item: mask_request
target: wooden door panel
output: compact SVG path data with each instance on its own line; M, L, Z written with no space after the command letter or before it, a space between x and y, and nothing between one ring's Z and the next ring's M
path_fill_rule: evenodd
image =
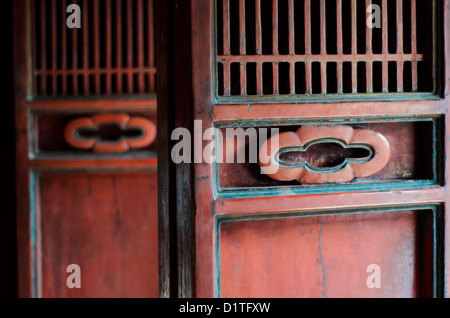
M279 133L291 132L290 137L305 125L322 131L327 127L339 125L371 130L384 136L390 146L390 158L381 170L367 176L345 179L327 179L323 169L319 184L300 182L286 173L277 179L261 174L260 163L251 163L247 154L245 163L214 162L194 164L195 179L195 296L203 297L446 297L448 262L448 226L442 222L447 217L449 160L445 156L449 143L448 115L449 63L444 63L449 57L450 1L405 1L239 0L191 1L193 93L193 119L201 120L203 130L213 127L224 131L229 128L279 128ZM341 148L326 146L287 160L329 165L328 158L341 158L346 154ZM370 3L381 7L381 28L367 28L365 10ZM366 270L372 263L381 267L381 288L370 288L365 284L369 274ZM250 150L249 139L240 145L240 149ZM237 146L236 140L225 140L224 144ZM304 144L292 144L293 136L287 148ZM318 131L317 138L324 138Z
M20 0L14 2L14 65L15 81L17 212L19 259L19 295L23 297L159 297L158 261L156 124L156 77L154 0L93 0L56 1L52 0ZM72 263L81 267L81 289L71 289L66 283L67 267ZM69 4L78 5L80 12L80 28L71 28L65 23L71 11L67 12Z
M225 297L426 297L432 295L431 285L433 218L432 212L401 211L401 212L367 213L306 217L262 218L250 221L229 221L221 223L219 232L220 257L220 296ZM380 266L382 288L368 288L366 281L371 273L366 270L372 263Z
M42 285L44 297L158 297L158 250L156 244L148 244L158 240L157 200L157 183L156 172L132 172L88 173L84 172L62 173L47 172L37 174L38 194L38 218L40 226L36 233L39 238L42 263ZM66 285L66 267L70 264L77 264L81 267L82 289L69 289Z

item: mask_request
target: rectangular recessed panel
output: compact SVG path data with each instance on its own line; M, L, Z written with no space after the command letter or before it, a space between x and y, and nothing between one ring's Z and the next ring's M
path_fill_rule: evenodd
M156 90L156 70L154 40L154 15L153 0L137 0L133 1L117 0L32 0L32 19L33 95L39 97L105 96L154 94ZM66 24L68 18L70 22L80 21L80 28L69 28ZM72 4L78 5L80 10L71 8L67 14L67 7ZM75 16L79 12L79 19Z
M55 113L51 114L45 113L35 113L34 118L31 147L34 153L38 155L82 155L95 154L93 147L85 149L70 144L65 133L68 126L73 121L81 119L91 119L100 113L79 113L74 116L63 113ZM139 127L124 127L119 123L113 121L111 122L102 124L97 127L84 127L81 125L75 132L77 139L94 140L103 144L117 144L125 140L136 140L142 133ZM123 154L156 154L157 143L154 139L150 144L138 149L130 149ZM156 114L150 113L127 112L128 118L134 118L138 117L146 120L152 123L155 129L157 123Z
M398 94L435 92L434 76L433 39L436 39L433 29L435 1L421 0L275 0L217 0L216 35L217 42L218 84L217 90L219 97L247 96L256 97L310 97L366 94L368 98L377 98L377 94Z
M219 285L221 297L361 297L367 298L382 297L432 297L433 229L433 213L429 210L422 211L376 212L307 217L265 218L246 221L232 220L220 224L220 278ZM374 272L373 265L377 265L377 272Z
M291 126L251 127L240 127L247 135L233 133L240 132L233 127L221 128L221 132L224 140L223 157L222 162L216 163L218 188L223 193L249 189L248 195L256 195L253 190L275 190L287 187L301 191L313 192L334 191L328 188L340 186L340 190L354 186L354 190L360 191L362 186L368 186L372 185L378 189L382 187L410 187L415 182L428 182L428 186L438 184L440 178L439 171L440 164L437 159L436 154L439 150L441 141L437 132L439 120L432 120L419 121L397 121L335 124L324 125L318 122L312 122ZM290 132L294 133L303 127L312 126L319 130L324 127L350 127L355 130L372 131L384 137L389 145L389 158L385 166L378 171L370 175L362 177L355 176L352 180L336 181L321 183L309 183L291 179L279 180L261 172L259 158L263 140L270 139L271 129L277 128L280 135ZM351 160L358 158L362 160L358 163L351 163L352 167L365 164L363 159L369 153L362 148L347 148L336 143L337 139L331 135L327 138L317 135L315 143L309 142L305 144L299 142L296 146L308 146L301 151L286 152L287 146L279 148L286 153L279 156L287 170L301 166L307 166L307 170L328 169L321 174L344 170ZM295 166L287 167L288 163ZM283 138L278 137L278 143ZM366 145L371 146L368 140Z
M39 189L38 204L37 235L38 247L38 270L42 271L42 290L45 297L158 297L158 230L157 207L157 181L156 172L55 173L40 173L37 183ZM81 269L81 289L69 289L66 285L66 280L69 275L66 271L68 264L78 264Z

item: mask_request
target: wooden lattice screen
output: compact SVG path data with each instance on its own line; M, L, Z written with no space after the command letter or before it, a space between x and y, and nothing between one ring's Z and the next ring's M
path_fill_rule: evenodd
M153 0L32 0L32 9L33 94L38 97L104 96L153 94L156 90L156 74L154 40L154 24ZM66 26L66 18L70 15L66 11L68 4L78 4L81 9L81 29L71 29Z
M364 95L370 98L382 94L400 95L435 92L434 53L433 49L435 2L425 0L243 0L217 0L217 84L217 92L220 98L235 96L269 96L311 97L328 94L341 95ZM370 15L377 12L366 9L373 4L380 8L380 28L368 28L366 22Z

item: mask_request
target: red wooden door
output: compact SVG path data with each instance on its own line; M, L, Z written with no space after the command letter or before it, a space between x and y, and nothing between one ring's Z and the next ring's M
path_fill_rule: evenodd
M158 297L158 247L156 129L155 65L154 34L154 9L152 0L125 1L119 0L73 1L25 0L14 2L14 47L17 153L17 207L19 258L19 292L21 297ZM67 278L75 272L66 270L70 264L79 265L81 288L68 288ZM68 5L79 5L80 28L69 28L66 21L75 9L68 10Z
M200 297L444 297L446 286L448 235L444 235L448 227L444 222L446 216L448 165L445 155L448 144L448 91L449 53L450 1L392 0L359 1L333 0L208 0L191 2L191 24L194 119L201 120L203 130L216 127L216 137L222 135L227 146L237 144L235 137L227 136L226 128L253 128L256 132L278 128L270 137L273 143L278 135L279 145L257 162L249 162L252 141L248 138L233 151L248 150L243 163L195 163L195 266L193 295ZM379 27L369 28L366 23L368 14L379 12ZM262 168L268 164L278 165L277 174L267 174ZM376 5L381 10L367 11L369 5Z

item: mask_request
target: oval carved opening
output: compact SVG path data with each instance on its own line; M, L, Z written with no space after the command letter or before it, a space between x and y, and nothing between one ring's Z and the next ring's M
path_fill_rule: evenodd
M281 149L278 155L278 159L281 166L305 166L315 170L335 170L343 167L347 162L362 163L366 162L372 159L373 155L373 148L368 145L348 145L338 140L328 140L314 141L303 147L293 147Z

